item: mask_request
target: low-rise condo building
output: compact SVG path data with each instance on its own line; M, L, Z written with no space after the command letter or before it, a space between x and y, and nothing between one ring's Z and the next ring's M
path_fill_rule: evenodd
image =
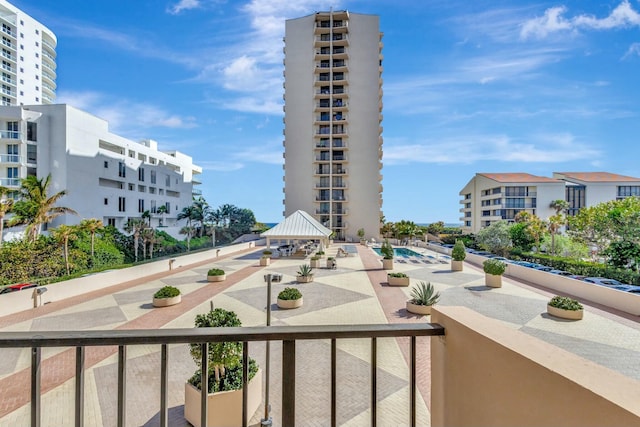
M640 179L606 172L554 172L552 178L532 175L527 173L477 173L460 192L462 230L474 234L481 229L501 220L513 221L517 214L524 211L535 215L542 219L547 219L557 211L550 204L556 200L565 200L569 203L568 215L575 215L581 208L595 205L604 202L631 196L640 196Z

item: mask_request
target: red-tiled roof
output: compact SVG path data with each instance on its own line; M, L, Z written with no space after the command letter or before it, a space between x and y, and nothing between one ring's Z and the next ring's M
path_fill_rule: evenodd
M569 179L573 178L574 179L586 182L640 182L640 178L638 178L621 175L605 172L555 172L555 174L560 174Z
M479 173L477 174L493 180L497 182L510 183L528 183L551 182L561 182L560 180L552 178L537 176L531 174L525 173Z

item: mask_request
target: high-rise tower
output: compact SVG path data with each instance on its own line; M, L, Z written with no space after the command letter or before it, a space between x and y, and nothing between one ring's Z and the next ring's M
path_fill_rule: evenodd
M51 104L55 103L56 95L56 36L52 31L19 9L4 0L0 0L1 46L1 60L0 105L18 105Z
M357 239L357 230L364 229L366 238L379 236L382 201L382 126L382 34L379 30L379 17L340 11L330 11L286 21L285 48L285 159L284 190L285 217L300 209L311 214L323 224L334 231L336 239Z

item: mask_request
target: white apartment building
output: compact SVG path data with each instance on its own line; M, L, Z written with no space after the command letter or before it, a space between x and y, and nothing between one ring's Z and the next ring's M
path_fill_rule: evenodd
M513 221L516 214L522 211L532 213L542 219L547 219L556 213L550 206L554 200L566 200L569 204L568 215L575 215L581 208L593 206L603 202L634 196L640 196L640 179L606 172L553 172L553 178L537 176L526 173L477 173L460 192L462 231L469 233L477 233L480 229L502 220Z
M74 209L79 215L65 215L49 225L54 227L60 224L76 224L86 218L99 218L106 225L112 225L122 229L129 218L139 218L147 209L152 215L152 225L175 227L177 214L184 208L191 205L194 193L193 185L198 184L197 176L202 172L201 168L193 164L191 157L176 151L159 151L156 141L148 140L136 142L111 133L107 122L88 113L64 104L51 105L0 106L0 128L12 130L0 132L0 152L4 153L0 159L0 185L15 190L19 189L21 178L31 175L41 178L51 174L50 195L65 189L68 193L59 204ZM157 213L159 206L166 206L168 213L161 215Z
M2 45L0 54L2 63L0 89L0 105L53 104L56 98L56 50L57 40L55 34L46 27L19 9L4 0L0 0L0 16Z
M335 233L335 239L357 239L357 230L364 229L366 238L379 236L382 201L382 76L382 34L379 30L379 17L342 11L322 12L286 21L285 46L285 91L284 144L285 152L284 193L285 217L298 210L306 211Z

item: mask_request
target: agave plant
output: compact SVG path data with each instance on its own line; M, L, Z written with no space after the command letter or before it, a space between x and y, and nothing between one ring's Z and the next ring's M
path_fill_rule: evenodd
M411 303L418 305L430 306L436 304L440 298L440 294L436 292L432 284L421 281L412 289L411 294Z
M304 264L300 266L298 271L297 274L299 276L305 277L312 276L312 267L308 264Z

